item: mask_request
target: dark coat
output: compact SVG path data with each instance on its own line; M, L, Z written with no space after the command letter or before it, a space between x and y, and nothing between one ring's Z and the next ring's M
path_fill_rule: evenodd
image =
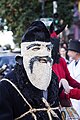
M20 95L16 90L9 82L5 81L1 81L0 84L0 120L15 120L15 118L16 118L23 114L29 110L29 107L25 102ZM33 108L46 108L44 103L42 102L43 92L43 91L36 88L31 84L22 65L17 64L12 72L7 75L6 78L13 82L18 88L24 96L29 103ZM52 107L58 107L59 105L58 91L59 92L58 86L59 88L58 84L57 77L53 72L52 75L53 73L52 78L52 79L50 84L48 88L48 98L47 100L51 108ZM37 120L49 120L49 118L47 112L41 111L37 112L35 112L36 116L37 116ZM21 120L34 120L34 119L31 114L30 112L29 114L20 119ZM55 110L55 111L59 117L59 119L53 117L53 120L61 120L60 118L60 114L58 110Z

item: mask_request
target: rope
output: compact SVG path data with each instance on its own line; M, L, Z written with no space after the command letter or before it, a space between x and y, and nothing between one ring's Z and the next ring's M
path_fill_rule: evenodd
M47 101L45 98L42 98L42 100L45 104L46 107L48 107L47 113L48 113L48 116L52 116L49 113L50 112L52 114L53 117L57 117L58 118L57 114L52 109ZM59 109L59 107L56 107L56 109ZM52 119L49 119L52 120ZM51 117L50 118L51 118Z
M32 108L32 107L20 91L16 86L15 84L11 82L10 80L7 79L3 79L1 80L1 83L2 81L6 81L10 83L16 90L20 95L22 98L30 108L29 111L26 112L20 116L19 117L15 118L15 120L18 120L24 117L25 115L27 115L27 114L31 113L34 119L34 120L37 120L37 118L36 115L34 113L38 111L46 111L48 115L49 118L49 120L52 120L52 116L54 117L57 117L58 118L57 114L53 110L59 109L59 107L51 108L49 104L45 98L42 98L42 100L47 108L40 108L40 109ZM53 115L51 116L51 115Z
M20 119L26 115L30 113L41 111L47 111L49 118L50 120L53 120L51 119L50 119L51 117L50 110L60 109L58 107L57 108L53 108L49 109L46 108L36 109L35 108L31 109L23 114L19 117L14 120L19 120ZM55 117L54 115L53 117ZM36 118L35 120L37 120ZM54 111L53 110L53 112L54 112Z

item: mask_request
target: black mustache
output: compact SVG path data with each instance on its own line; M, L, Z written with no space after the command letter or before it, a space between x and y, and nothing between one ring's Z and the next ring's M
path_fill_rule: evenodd
M32 58L31 58L29 66L32 74L33 70L33 65L35 61L38 61L41 62L39 61L44 60L46 64L47 62L52 63L52 59L48 56L44 56L40 57L41 56L36 56Z

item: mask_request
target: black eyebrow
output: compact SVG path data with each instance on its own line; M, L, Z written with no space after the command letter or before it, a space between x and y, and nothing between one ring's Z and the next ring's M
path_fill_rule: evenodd
M48 45L45 46L47 47L49 46L53 47L53 45L52 44L48 44Z
M28 46L27 45L27 50L31 48L32 47L37 46L41 46L41 45L37 43L38 44L35 43L33 44L32 44Z

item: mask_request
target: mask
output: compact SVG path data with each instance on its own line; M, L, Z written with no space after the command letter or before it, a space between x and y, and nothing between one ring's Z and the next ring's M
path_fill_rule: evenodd
M21 45L21 53L23 57L23 64L26 72L29 79L32 84L32 85L41 90L45 90L47 89L49 85L51 80L52 68L52 63L51 54L52 46L50 42L41 42L35 41L33 42L23 42Z

